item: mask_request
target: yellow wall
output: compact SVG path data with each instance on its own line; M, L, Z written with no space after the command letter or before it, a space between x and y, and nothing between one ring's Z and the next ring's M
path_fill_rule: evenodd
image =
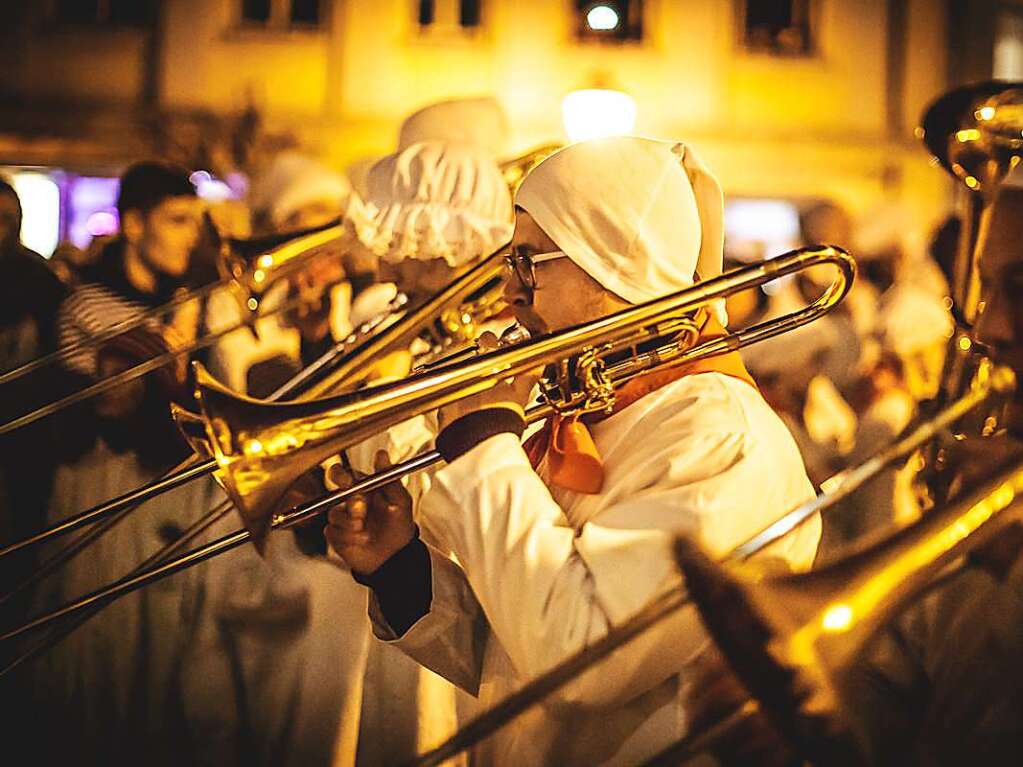
M911 132L925 104L946 87L944 2L908 0L906 62L900 133L890 128L888 122L887 7L885 0L816 0L818 49L812 57L789 59L750 53L737 44L736 0L647 0L646 40L630 45L582 44L574 40L569 0L484 0L484 29L471 37L452 31L422 36L414 22L414 0L323 0L330 10L321 29L314 32L256 32L238 29L236 0L177 0L166 4L160 90L164 107L203 108L230 114L254 103L272 130L290 131L337 167L392 149L401 117L426 103L459 95L497 94L513 120L509 153L563 137L559 104L566 92L601 81L632 93L639 107L638 132L690 141L702 151L731 194L836 198L856 212L868 211L884 194L911 209L924 227L944 212L950 186L941 172L933 169ZM7 56L26 95L132 101L142 84L141 35L121 32L104 39L101 32L70 35L54 46L45 35L21 57ZM884 192L882 176L893 168L901 171L902 185Z
M142 86L144 34L136 30L87 29L70 31L58 30L44 32L28 42L20 39L4 40L0 46L0 68L3 72L0 90L9 97L45 102L68 99L74 102L127 103L137 100Z

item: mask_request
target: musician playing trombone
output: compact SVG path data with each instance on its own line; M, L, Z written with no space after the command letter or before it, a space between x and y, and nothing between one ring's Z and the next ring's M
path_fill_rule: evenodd
M884 629L868 656L855 667L852 704L861 744L873 764L1018 764L1019 738L1023 728L1023 555L1023 526L1017 521L933 582L925 594ZM1023 208L1023 192L1009 188L997 202L989 237L978 261L982 308L972 331L975 340L996 363L1012 368L1018 380L1023 380L1023 266L1018 247L1020 213ZM958 483L968 483L1005 458L1019 459L1023 446L1023 400L1019 385L1002 421L1006 433L986 439L967 439L951 457Z
M447 461L415 509L399 484L331 511L325 533L330 545L372 591L370 610L376 635L489 704L587 644L640 608L675 575L669 544L680 531L694 535L713 551L722 553L814 494L791 436L763 399L735 353L670 370L651 372L619 390L610 414L554 417L522 445L524 401L535 380L524 378L440 409L437 446ZM562 329L674 291L720 273L722 253L722 194L716 180L687 145L624 137L578 143L551 156L529 174L516 195L516 226L508 254L510 273L506 296L519 322L535 335ZM677 738L687 728L682 698L690 667L708 642L695 613L685 611L624 649L480 747L481 764L636 764ZM796 568L812 562L821 529L817 519L775 546L773 553ZM716 307L700 311L696 319L704 338L723 333L723 313Z

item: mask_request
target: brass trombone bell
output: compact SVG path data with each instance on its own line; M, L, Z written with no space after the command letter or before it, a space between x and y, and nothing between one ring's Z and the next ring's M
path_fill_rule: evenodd
M831 309L846 295L855 273L855 263L845 252L829 245L799 250L737 270L679 292L585 324L482 355L462 365L447 365L438 371L415 375L394 383L312 401L271 405L230 392L197 365L197 397L206 425L208 440L218 465L216 475L236 505L258 548L271 525L272 513L286 490L302 475L326 459L402 421L488 389L503 380L576 357L590 367L573 370L572 380L594 382L596 389L583 390L554 405L559 408L608 407L613 386L651 368L681 364L690 360L732 351L810 322ZM837 268L837 278L813 304L789 314L692 346L691 334L686 334L688 346L678 345L679 320L719 299L819 264L830 264ZM669 336L668 348L637 355L634 347ZM609 354L630 349L632 356L620 363L606 364Z

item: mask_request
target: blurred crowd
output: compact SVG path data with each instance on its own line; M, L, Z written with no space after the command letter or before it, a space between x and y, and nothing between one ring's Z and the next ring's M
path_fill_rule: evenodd
M481 99L429 108L406 120L394 153L343 174L298 151L281 152L252 178L247 199L208 204L197 197L187 170L156 160L132 164L120 177L119 233L80 250L65 242L47 260L20 244L21 203L11 184L0 185L0 374L55 352L52 362L1 383L4 423L160 355L196 347L190 354L0 437L0 542L14 541L163 475L191 453L169 415L169 403L195 410L190 359L201 361L226 387L264 398L361 327L391 313L399 296L414 305L509 239L513 201L499 162L506 157L505 118L493 101ZM28 717L62 722L63 736L35 744L57 759L89 754L88 763L125 764L144 751L150 764L391 764L447 736L470 702L452 687L383 643L370 643L365 594L326 552L319 526L291 536L271 536L265 557L245 547L118 601L20 666L17 686L5 685L4 694L26 696ZM814 486L871 454L906 427L924 402L935 395L952 326L947 295L953 221L935 233L929 247L916 247L907 233L919 228L892 204L857 223L839 204L818 201L801 210L801 241L842 246L858 258L859 274L848 299L825 319L745 351L746 362L763 394L794 434ZM92 545L0 606L8 623L112 582L183 535L224 499L210 479L178 488L121 519ZM260 293L257 311L232 288L185 295L226 276L224 253L256 253L296 233L337 225L345 236ZM821 555L887 522L911 517L916 509L910 466L880 477L825 529ZM729 299L729 323L735 327L782 315L820 296L833 275L825 268ZM64 538L38 552L4 561L4 582L16 586L66 549ZM196 541L212 540L238 526L234 514L218 517ZM377 361L376 377L404 375L412 357ZM32 721L22 721L23 734L38 732ZM125 333L117 327L145 315Z

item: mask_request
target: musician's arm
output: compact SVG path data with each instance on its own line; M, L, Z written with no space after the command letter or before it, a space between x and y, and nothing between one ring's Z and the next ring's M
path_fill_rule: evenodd
M686 510L693 497L708 490L696 483L681 488L666 477L665 486L623 500L603 511L578 534L566 524L565 515L530 465L514 433L492 435L437 473L432 491L423 500L420 523L459 559L495 636L520 674L532 678L604 635L610 626L627 618L676 577L670 547L674 529L699 524ZM598 707L618 705L648 691L680 671L705 644L705 635L693 611L684 611L605 661L600 668L562 690L551 702ZM707 462L729 465L733 444L714 436L699 443ZM608 518L645 520L629 528L601 523Z
M370 613L376 638L393 644L421 664L474 696L478 692L483 655L488 635L485 619L462 571L457 564L417 538L374 573L357 579L371 587Z

